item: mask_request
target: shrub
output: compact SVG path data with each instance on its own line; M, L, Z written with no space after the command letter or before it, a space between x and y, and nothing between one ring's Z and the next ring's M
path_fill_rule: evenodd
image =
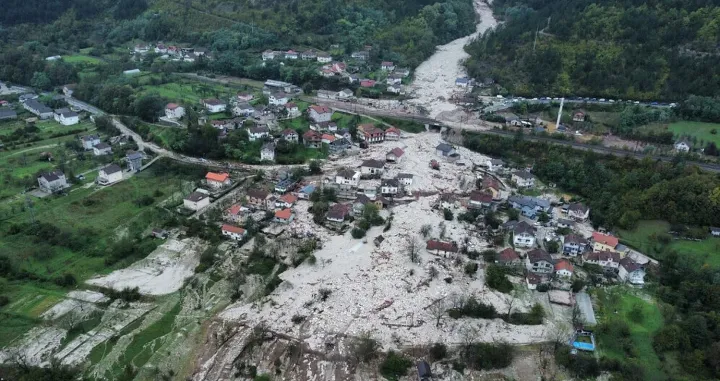
M408 368L412 367L412 361L401 354L397 354L395 351L390 351L380 366L380 373L387 379L391 381L396 380L400 377L404 376L407 372Z
M319 289L319 297L321 301L326 301L332 293L332 290L327 288L323 288Z
M477 273L478 269L478 264L475 262L470 262L465 265L464 270L467 275L471 275L471 276Z
M0 295L0 307L2 307L10 303L8 302L10 301L8 297L4 295Z
M549 285L547 284L539 284L536 289L539 292L545 292L549 291Z
M65 273L62 277L57 277L54 281L58 286L65 287L71 287L77 285L77 281L74 275L70 273Z
M490 264L487 268L486 273L486 282L489 287L501 292L506 293L512 291L513 287L512 283L510 282L505 273L504 269L494 264Z
M484 257L483 258L486 263L494 263L496 259L498 254L495 250L492 250L488 249L490 250L485 250L480 254Z
M441 343L436 343L431 346L429 351L430 357L434 360L439 360L443 359L447 357L447 346Z
M357 227L356 227L352 229L351 234L354 239L360 239L364 237L366 233L366 230L361 229Z
M377 357L380 346L377 340L372 338L369 333L363 333L358 337L354 338L350 344L350 351L353 358L358 362L369 362Z
M297 324L302 323L306 318L305 316L296 314L292 316L291 321L292 323Z
M478 252L474 250L470 250L472 251L467 251L466 255L467 255L469 259L476 260L480 257L481 254Z
M448 315L452 318L457 319L464 316L476 318L492 319L497 316L494 306L478 302L474 297L470 297L461 307L448 310Z
M514 355L514 348L510 345L506 343L495 344L481 343L475 343L465 346L463 352L463 356L470 367L480 370L489 369L496 369L508 367L512 362Z
M450 209L446 208L443 211L444 220L451 221L454 219L454 215Z
M524 313L516 312L504 317L504 320L511 324L518 325L540 325L543 323L543 319L545 315L544 310L540 304L535 304L530 312Z

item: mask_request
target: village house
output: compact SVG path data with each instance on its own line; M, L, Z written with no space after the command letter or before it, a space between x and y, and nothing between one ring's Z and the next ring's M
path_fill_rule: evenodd
M520 211L522 215L532 219L534 219L538 213L543 212L550 213L552 208L551 203L547 200L535 197L513 195L508 198L508 202L511 207Z
M325 106L313 105L308 108L308 115L311 121L317 123L326 122L330 122L332 117L332 112L329 107Z
M101 185L110 185L122 180L122 169L119 165L115 164L111 164L107 166L102 168L101 167L99 173L98 171L97 183Z
M291 49L291 50L286 51L284 55L285 59L295 60L298 59L299 55L297 52Z
M252 115L255 114L255 108L248 103L246 102L238 102L233 108L233 115L238 116L242 116L247 117Z
M720 227L710 227L710 234L714 237L720 237Z
M470 81L469 80L467 77L460 77L455 80L455 84L456 86L465 88L468 87Z
M525 276L526 283L529 290L536 290L538 286L538 285L545 284L549 283L547 277L539 275L535 273L529 272L527 272Z
M434 240L428 240L426 246L426 250L431 253L434 251L436 255L444 254L453 253L458 253L458 247L453 243L449 242L445 242Z
M134 53L140 54L144 54L148 53L150 48L148 45L142 44L136 44L134 48Z
M308 184L301 188L297 193L297 198L305 200L309 200L311 196L315 191L317 187L313 184Z
M385 164L383 161L373 159L369 159L362 162L361 167L361 173L364 175L379 175L383 173Z
M368 195L370 193L366 188L365 193L357 195L357 196L352 205L352 214L355 216L360 216L362 215L367 204L372 204L376 206L380 211L384 206L389 204L387 200L381 196L378 196L374 194Z
M381 70L386 71L391 71L395 69L395 66L393 62L389 61L383 61L381 64Z
M517 266L521 264L521 260L519 256L513 248L509 247L499 252L495 261L498 264L505 266Z
M493 205L493 199L492 195L484 192L476 191L472 191L470 195L467 207L471 209L492 209Z
M403 89L402 85L398 84L391 84L387 86L386 91L389 93L395 94L404 95L405 93Z
M504 165L503 161L499 159L492 159L490 158L486 160L484 164L490 172L496 172L502 169Z
M501 191L500 193L501 187L500 182L491 176L485 176L482 181L481 188L483 191L492 195L493 200L501 200Z
M359 185L360 178L361 176L360 172L355 171L350 169L344 169L339 171L338 171L335 177L335 183L341 185L349 185L355 187Z
M204 193L195 191L191 193L186 197L184 199L183 204L186 209L197 211L206 207L210 204L210 199L208 195Z
M250 141L254 141L262 139L270 136L270 132L268 127L262 126L256 126L248 129L249 142Z
M300 113L299 108L297 104L291 102L284 105L284 107L287 112L289 117L295 117L300 115Z
M275 160L275 148L276 148L275 144L271 142L267 142L261 147L260 156L260 160L263 161L270 161L274 162Z
M578 221L586 221L589 217L590 208L581 203L571 203L568 208L568 217L572 218Z
M413 180L413 176L412 174L404 173L399 173L396 177L400 182L403 186L408 186L412 185Z
M47 193L54 193L62 190L70 186L67 182L67 180L63 172L58 170L54 170L56 171L42 173L38 177L38 185L41 190Z
M272 206L268 204L268 200L270 196L270 193L264 190L260 189L249 189L246 194L249 205L257 209L263 210L272 208Z
M557 228L571 228L574 226L575 222L572 220L560 218L558 218L556 224Z
M394 127L389 127L385 132L385 140L389 140L394 141L399 140L401 136L401 132L398 128Z
M329 144L333 142L337 139L334 135L325 133L321 135L321 143L325 144Z
M332 61L332 56L331 56L328 54L323 52L319 52L316 57L317 62L322 63L328 63Z
M283 106L289 102L290 98L286 93L282 92L278 92L270 95L268 99L268 103L271 105L278 106Z
M376 85L376 81L375 80L367 79L361 79L360 82L360 86L364 88L371 88L375 86Z
M350 142L352 142L352 136L350 133L349 129L345 128L336 132L336 136L341 137L349 141Z
M329 121L331 122L322 122L311 124L310 127L312 130L321 131L325 131L336 132L337 130L337 126L336 122L335 122Z
M535 228L526 222L525 221L521 221L514 226L513 231L513 242L514 246L519 247L533 247L536 241L535 234Z
M294 214L291 209L287 208L275 212L273 221L279 223L287 224L288 223L292 222L294 218Z
M270 50L265 50L262 54L262 59L263 61L274 60L275 56L274 51Z
M345 219L349 217L350 213L350 206L346 204L336 203L330 207L326 215L326 220L330 221L330 222L338 224L342 224L345 220Z
M682 153L686 153L689 152L692 146L690 142L685 138L679 139L681 140L676 141L674 145L675 151Z
M201 101L206 110L210 113L218 113L223 112L225 111L227 106L226 103L218 99L212 98L208 99L205 99Z
M400 182L396 179L383 179L381 182L381 194L385 196L394 196L398 193L400 188Z
M181 106L175 103L168 103L165 108L165 114L167 118L172 119L178 119L182 118L185 114L185 109Z
M142 167L143 154L140 152L132 151L128 151L126 154L125 159L128 165L128 169L133 172L139 171Z
M34 99L28 99L21 103L25 109L39 118L43 120L53 118L54 114L52 109Z
M598 265L605 268L609 268L618 269L621 258L619 253L611 251L600 251L596 252L589 252L583 255L583 262Z
M618 277L623 281L635 285L643 285L644 283L645 270L643 266L635 262L628 257L626 257L621 260L620 259Z
M335 139L328 144L329 154L337 154L343 152L352 147L352 145L347 139L340 137L335 136Z
M587 249L588 243L586 239L576 234L569 234L563 237L563 254L573 257L583 254Z
M593 232L592 235L593 246L593 251L609 251L614 252L619 243L619 239L613 236L597 232Z
M62 89L63 93L66 97L72 97L73 94L77 86L76 84L66 84L68 85L64 85Z
M404 152L401 148L397 147L389 151L386 155L386 162L396 163L400 163L401 162L403 158Z
M291 208L294 206L298 199L296 196L290 193L288 193L279 197L275 202L275 207L278 208Z
M511 177L512 181L516 183L518 187L523 188L530 188L535 186L535 180L533 175L526 171L514 171Z
M223 120L211 120L210 122L212 127L213 127L220 130L230 129L234 129L234 121L232 120L225 119Z
M449 144L445 143L441 143L436 146L436 154L439 156L447 157L455 153L456 151L454 147Z
M17 115L16 111L8 109L0 109L0 120L7 120L16 119Z
M401 76L394 74L390 74L386 79L386 84L391 85L397 84L401 84L402 80L402 76Z
M300 58L303 60L315 60L317 56L317 52L313 49L309 49L301 53L301 54Z
M249 208L246 207L239 204L235 204L226 209L224 216L224 219L231 222L235 223L239 223L243 220L243 216L250 212Z
M305 146L309 148L320 148L322 143L322 135L316 131L312 130L309 130L303 134L303 141Z
M317 90L317 97L323 99L336 99L338 93L334 91L326 90Z
M573 122L584 122L586 118L586 113L584 110L580 109L579 110L575 110L572 115L572 118Z
M228 224L223 224L221 229L222 235L238 241L244 239L248 232L243 228L236 226Z
M249 102L254 99L254 95L250 93L242 92L240 92L236 95L238 102Z
M552 257L546 251L542 249L537 248L527 252L526 261L526 266L527 270L534 273L543 274L549 274L553 273L554 269L554 262Z
M365 123L367 124L362 124L357 127L358 136L362 140L368 143L378 143L384 141L385 138L384 131L376 127L371 123Z
M571 262L567 259L564 258L557 261L554 266L555 273L557 277L564 278L571 278L574 272L574 267Z
M357 51L351 53L351 58L362 61L365 61L369 59L369 52L367 51Z
M95 135L87 135L80 138L83 149L87 151L88 150L92 150L94 146L101 143L99 136Z
M228 173L222 173L208 172L205 177L207 185L212 188L218 189L229 186L233 183L232 182Z
M298 133L294 130L290 129L286 129L281 132L281 134L282 138L286 141L294 143L296 143L299 141L299 137Z
M112 150L110 145L101 142L93 147L93 152L94 156L102 156L112 154Z
M67 108L62 108L54 111L54 119L61 124L65 126L74 125L79 123L79 114L70 110Z

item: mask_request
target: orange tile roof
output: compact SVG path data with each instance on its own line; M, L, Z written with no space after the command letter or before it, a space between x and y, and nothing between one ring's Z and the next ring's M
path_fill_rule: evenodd
M215 181L222 182L226 181L229 177L229 173L220 173L208 172L206 175L206 179L209 180Z
M327 140L332 142L333 141L336 139L334 135L327 134L323 134L322 137L323 140Z
M235 226L227 224L222 225L222 229L223 231L227 231L233 233L241 234L245 234L246 230L240 227Z
M288 208L275 212L275 218L283 219L286 220L290 218L292 214L292 210Z
M572 264L569 260L565 259L560 259L555 265L555 271L564 270L566 270L572 272L574 271L574 268Z
M294 204L298 199L297 197L289 193L280 197L280 201L281 199L282 201L290 204Z
M614 248L618 245L619 241L620 240L616 237L609 235L604 234L597 232L593 232L592 234L592 238L594 242L597 242Z
M315 105L313 105L309 107L311 109L317 113L321 114L324 113L329 113L330 111L329 107L325 106Z
M239 214L240 210L241 210L242 206L238 204L234 204L236 205L233 205L229 208L227 210L228 213L232 215L236 215Z

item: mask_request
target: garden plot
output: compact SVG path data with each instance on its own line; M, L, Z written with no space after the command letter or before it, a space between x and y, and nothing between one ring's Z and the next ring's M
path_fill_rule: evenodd
M74 311L83 311L87 310L88 313L94 310L94 303L103 302L109 300L102 293L84 290L78 291L71 291L64 300L58 303L40 316L47 320L54 320L64 316L69 312Z
M440 325L436 326L437 312L450 308L463 297L474 296L480 301L494 305L498 311L507 311L512 297L488 289L484 284L484 274L482 270L473 278L463 273L462 259L457 261L451 256L437 256L426 252L424 239L418 233L425 223L434 226L430 236L437 238L440 233L439 225L443 220L439 213L430 209L437 197L427 197L407 205L395 207L392 228L384 233L380 227L369 230L366 241L352 239L349 234L324 238L322 249L316 252L317 264L313 266L304 264L279 275L285 281L264 304L242 304L233 306L220 314L221 318L231 321L242 321L250 325L264 322L270 329L295 336L301 336L311 348L321 350L327 337L338 335L357 335L368 331L386 347L437 342L453 344L460 343L469 335L480 341L504 341L514 344L532 343L546 340L548 326L532 326L510 325L501 320L469 319L452 320L445 314L440 319ZM444 221L446 226L445 239L462 242L469 236L468 246L482 251L486 244L467 232L462 224L456 221ZM405 250L408 235L415 238L422 247L420 264L411 262ZM512 302L514 311L527 311L535 300L520 297ZM301 329L291 321L294 315L306 317ZM381 233L385 239L377 248L372 241ZM431 278L431 266L437 270L437 277Z
M88 284L111 288L117 290L138 287L141 294L156 295L164 295L172 293L180 289L186 279L193 275L195 267L199 264L199 256L203 249L202 244L193 239L176 240L172 239L159 247L146 258L135 263L125 269L117 270L106 276L94 278L87 281Z

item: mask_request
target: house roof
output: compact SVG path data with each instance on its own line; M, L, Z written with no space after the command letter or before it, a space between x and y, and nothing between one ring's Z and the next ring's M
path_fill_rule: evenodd
M404 152L401 148L397 147L389 151L388 154L392 154L397 157L399 158L399 157L403 156Z
M436 146L436 150L439 150L443 152L449 152L453 150L453 147L449 144L445 143L441 143Z
M54 112L56 114L61 114L66 112L70 112L70 109L68 108L58 108L60 109L55 109Z
M108 144L104 143L100 143L96 145L93 147L99 149L97 150L102 150L106 149L111 148Z
M435 250L447 252L457 252L458 250L456 245L450 242L444 242L432 240L427 241L426 249L431 251Z
M317 113L321 114L325 113L329 113L331 112L329 107L325 106L317 105L313 105L309 107L309 109L314 111Z
M299 191L302 193L308 194L314 192L316 188L317 187L313 184L309 184L305 186Z
M179 106L178 104L174 103L169 103L166 105L166 109L173 110L177 109Z
M615 252L607 251L599 251L597 252L590 252L585 255L584 258L587 261L607 261L611 260L616 263L620 261L620 257L619 253Z
M336 203L330 207L327 213L326 217L330 219L337 220L343 219L349 214L350 206L345 204L340 203Z
M492 188L496 190L500 190L500 184L497 180L490 176L485 176L487 177L483 178L482 185L483 188Z
M269 133L269 128L264 126L254 126L256 127L252 127L248 130L252 133L255 134Z
M40 113L48 113L53 111L52 109L34 99L30 99L25 101L25 104L29 106L31 108L39 112Z
M331 142L335 141L336 139L336 137L334 135L330 134L322 134L322 137L320 137L324 140L327 140Z
M720 232L720 227L710 227L711 234L712 233L716 233Z
M0 117L12 117L17 115L17 114L14 110L0 109Z
M73 111L66 111L68 112L64 112L61 114L63 118L79 117L79 114Z
M221 229L223 230L221 231L225 231L238 234L245 234L246 230L243 228L236 226L228 224L223 224Z
M221 105L225 104L224 102L218 99L214 98L209 98L211 99L204 99L203 102L204 104L209 105Z
M322 134L321 134L316 131L312 130L309 130L303 134L303 138L306 140L319 140L322 138Z
M594 242L597 242L614 248L618 245L619 241L620 240L616 237L609 235L604 234L597 232L593 232L592 234L592 238Z
M526 171L516 171L512 173L514 174L512 175L519 177L523 179L528 180L533 178L533 175Z
M126 154L126 158L130 160L142 159L143 158L143 154L141 152L133 151L128 151Z
M239 204L234 204L227 209L227 213L231 215L239 215L243 207Z
M354 201L353 204L360 204L364 205L372 201L367 195L363 194L359 194Z
M291 129L284 129L281 134L285 136L296 135L298 135L296 131Z
M542 199L536 197L524 196L513 195L508 198L508 201L512 203L516 203L522 206L526 206L532 208L540 207L547 210L551 205L548 200Z
M337 172L337 176L339 176L345 178L353 178L356 174L357 172L353 170L349 169L344 169Z
M50 182L58 180L61 176L64 176L64 173L60 171L54 171L50 172L47 172L43 173L38 177L43 177L46 181Z
M497 260L500 262L511 262L516 261L520 259L519 256L515 250L510 247L507 248L498 253Z
M227 173L222 173L208 172L206 175L206 180L221 182L223 182L229 179L229 174Z
M524 221L523 221L516 223L513 229L514 234L520 234L524 233L533 234L535 233L535 228L526 222Z
M569 219L559 218L558 218L557 222L559 223L557 224L562 224L570 226L570 225L574 225L574 221Z
M386 187L399 187L399 180L395 179L383 179L381 183L381 186Z
M292 210L288 208L287 208L275 212L275 218L286 220L290 218L292 215Z
M362 162L361 166L363 167L376 168L384 168L385 164L383 161L373 159L369 159Z
M643 267L642 265L634 261L628 257L624 257L626 258L621 259L619 263L621 267L625 268L625 270L629 273L642 269Z
M408 173L399 173L396 177L399 179L409 178L412 179L413 177L413 175Z
M200 201L209 197L207 194L199 192L191 192L186 198L185 196L185 200L196 202Z
M251 189L246 192L248 197L254 198L261 199L263 200L267 198L269 194L270 193L266 191L261 189Z
M294 204L298 199L296 196L290 193L289 193L280 197L279 200L289 204Z
M574 272L574 268L572 264L569 260L563 258L556 262L554 267L556 271L565 270L570 272Z
M394 66L392 61L384 61L380 64L383 66Z
M400 135L401 133L401 132L398 128L394 127L390 127L384 131L386 134L390 133Z
M473 191L470 195L470 201L478 202L483 203L491 203L493 199L492 195L482 192L477 191Z
M263 144L261 148L261 151L274 151L276 147L274 143L272 142L268 142L264 144Z
M284 107L288 109L295 108L299 107L297 105L297 104L290 102L292 103L286 103Z
M569 234L564 237L564 242L565 244L569 243L580 244L586 244L587 240L584 238L576 234Z
M569 205L568 210L583 214L587 212L589 209L587 206L582 203L573 203Z
M245 102L241 102L236 104L235 108L239 110L250 110L250 109L254 110L254 109L249 103Z
M552 263L553 263L553 260L551 256L546 251L542 249L537 248L527 252L527 256L530 262L530 263L534 263L538 262L542 260Z
M468 83L469 79L466 77L459 77L461 78L457 78L455 82L458 83Z

